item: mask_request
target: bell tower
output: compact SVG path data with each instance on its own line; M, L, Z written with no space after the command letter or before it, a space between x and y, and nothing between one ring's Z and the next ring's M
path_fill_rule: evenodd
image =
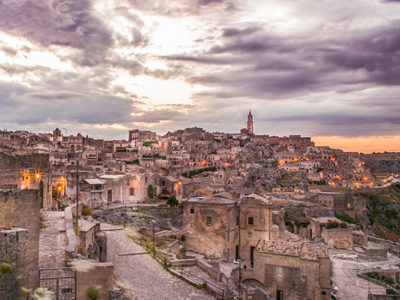
M253 130L254 132L253 123L253 117L251 113L251 110L249 110L249 113L247 119L247 130L249 134L253 134L254 133Z

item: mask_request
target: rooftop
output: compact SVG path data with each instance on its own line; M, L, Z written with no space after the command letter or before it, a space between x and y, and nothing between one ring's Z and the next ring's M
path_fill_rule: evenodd
M317 261L321 257L328 257L327 246L322 243L316 242L308 242L296 236L285 237L270 241L260 241L257 247L257 251L262 253L266 253L280 255L285 255L298 257L302 259L308 260L312 260Z

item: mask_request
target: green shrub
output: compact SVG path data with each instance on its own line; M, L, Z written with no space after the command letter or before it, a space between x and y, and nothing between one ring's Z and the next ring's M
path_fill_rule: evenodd
M147 193L149 197L150 198L152 199L154 197L155 191L153 186L152 185L148 185L147 192Z
M167 204L172 207L176 207L179 203L175 196L173 196L173 195L169 197L167 201Z
M200 174L204 172L214 172L218 169L215 167L206 167L208 168L204 168L187 172L183 173L182 172L182 176L186 177L187 178L191 178L198 174Z
M82 255L86 255L86 250L84 246L80 244L79 246L78 244L77 252Z
M337 228L339 227L339 223L335 221L329 221L326 228L328 229Z
M87 299L91 300L95 300L99 298L100 296L100 291L101 287L99 285L93 284L89 286L86 291L86 295Z
M13 224L8 222L7 223L1 224L0 225L0 230L11 230L13 226Z
M90 207L86 205L84 205L82 209L81 214L84 216L88 216L92 215L93 211L94 210Z
M1 274L4 275L5 275L11 271L12 267L10 264L6 263L2 263L1 266Z
M391 285L394 284L394 281L392 277L384 277L383 281L387 284Z
M352 218L351 216L345 215L340 215L336 213L335 212L335 217L340 220L344 222L350 223L352 224L356 224L358 223L356 219Z

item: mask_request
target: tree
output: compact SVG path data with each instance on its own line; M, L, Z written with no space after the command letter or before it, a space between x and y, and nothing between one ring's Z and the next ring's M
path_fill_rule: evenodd
M148 196L152 199L154 197L154 193L155 191L153 186L152 185L148 185L147 192Z
M174 195L172 195L168 198L167 203L168 205L172 207L174 207L178 206L179 202L178 201Z

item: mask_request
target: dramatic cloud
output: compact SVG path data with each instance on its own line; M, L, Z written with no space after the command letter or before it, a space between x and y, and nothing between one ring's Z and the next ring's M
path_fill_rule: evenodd
M113 137L126 137L126 129L134 127L149 128L160 133L188 126L200 126L212 131L239 131L243 126L246 113L250 107L255 115L255 128L257 133L281 135L285 134L359 136L375 136L392 135L399 131L400 51L400 19L398 15L399 1L391 0L368 1L254 0L174 0L168 1L108 0L34 0L0 0L0 118L2 127L49 130L56 126L72 129L82 127L89 133L101 136L104 132Z
M16 35L20 35L33 40L44 46L56 45L61 46L65 46L82 49L84 58L77 60L84 65L93 65L100 62L104 53L112 44L111 34L104 24L93 15L91 11L92 8L89 0L71 1L56 0L52 1L39 0L31 1L24 0L20 1L0 1L0 28L5 31Z

